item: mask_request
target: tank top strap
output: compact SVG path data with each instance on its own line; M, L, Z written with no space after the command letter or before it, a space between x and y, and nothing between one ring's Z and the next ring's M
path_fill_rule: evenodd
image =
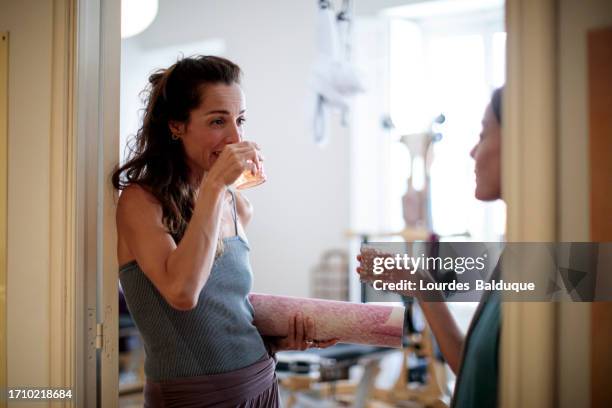
M232 190L231 189L229 190L232 196L233 214L233 218L235 229L235 235L238 236L238 231L237 212L236 193Z

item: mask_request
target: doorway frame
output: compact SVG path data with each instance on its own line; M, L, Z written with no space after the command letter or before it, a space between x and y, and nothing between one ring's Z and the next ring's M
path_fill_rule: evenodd
M100 395L85 392L87 402L94 394L98 404L103 401L102 406L114 407L118 405L117 343L117 270L115 250L114 195L106 178L119 157L118 145L120 42L120 1L78 0L78 36L77 139L78 151L75 158L76 204L74 219L79 244L76 248L76 271L91 271L78 276L75 288L77 332L77 356L96 356L100 362L100 371L92 378L91 364L81 361L77 366L77 390L95 390L99 379ZM557 117L557 0L506 0L507 41L507 81L504 99L504 108L503 171L504 198L508 204L508 242L554 241L558 239L557 177L556 172L558 162ZM553 407L559 405L558 340L560 322L567 318L558 304L505 303L502 335L501 402L503 407L522 407L526 406ZM92 338L99 348L91 347ZM76 288L84 288L77 296Z
M70 388L73 392L72 401L60 401L58 406L71 407L76 397L75 382L76 375L75 364L77 360L75 343L76 323L76 312L73 294L77 291L75 278L77 274L75 261L76 236L74 227L76 220L75 216L74 181L76 176L73 159L75 150L74 115L74 94L76 61L74 57L76 46L76 0L55 0L52 7L53 18L52 37L51 88L52 105L50 129L50 203L49 273L49 387Z
M76 289L73 293L76 310L76 375L75 385L77 397L76 406L118 407L118 268L116 256L116 239L115 216L116 194L110 182L110 174L119 161L119 127L121 32L121 0L73 0L77 2L76 59L76 80L74 92L76 110L74 118L76 147L72 165L75 169L75 208L74 215L76 254L74 259L76 266Z
M6 300L7 276L7 244L8 226L7 222L8 206L8 94L8 76L9 60L8 56L9 38L9 32L0 32L0 333L6 333L7 323L7 304ZM7 336L3 335L0 339L0 389L6 389L7 383ZM0 402L4 406L5 402Z

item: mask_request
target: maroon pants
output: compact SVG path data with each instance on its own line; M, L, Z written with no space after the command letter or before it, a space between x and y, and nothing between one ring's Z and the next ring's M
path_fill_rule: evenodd
M221 374L181 378L157 382L147 381L144 388L145 408L173 408L232 407L249 408L253 407L276 408L281 406L275 370L275 360L267 355L265 358L245 368Z

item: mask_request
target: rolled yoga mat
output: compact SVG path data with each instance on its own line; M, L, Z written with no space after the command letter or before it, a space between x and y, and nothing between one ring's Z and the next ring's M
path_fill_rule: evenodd
M327 340L336 338L342 343L362 344L400 348L402 344L402 339L404 319L404 307L357 303L316 299L281 296L252 293L248 297L254 309L254 324L262 335L271 336L286 336L288 331L288 322L290 317L301 311L304 317L310 317L314 320L316 340Z

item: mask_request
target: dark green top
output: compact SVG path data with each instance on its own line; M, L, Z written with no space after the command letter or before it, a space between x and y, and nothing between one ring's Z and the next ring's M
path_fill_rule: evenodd
M485 408L496 407L498 402L498 373L499 339L501 323L501 313L500 296L499 292L494 292L483 301L476 313L466 339L460 371L457 380L452 404L452 408Z

